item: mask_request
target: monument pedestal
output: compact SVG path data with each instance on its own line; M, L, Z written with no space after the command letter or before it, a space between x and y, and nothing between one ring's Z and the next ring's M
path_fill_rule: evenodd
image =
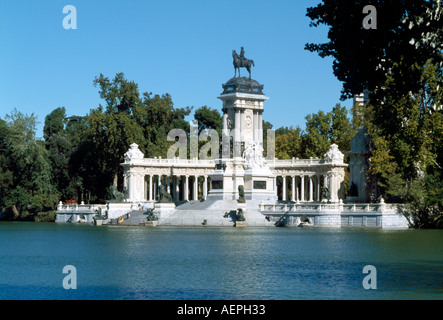
M247 222L245 221L236 221L234 227L239 228L247 227Z
M248 200L262 200L274 202L278 199L274 190L274 176L268 166L260 168L250 168L245 171L244 180L245 198Z
M174 213L175 211L175 207L176 207L174 203L162 203L158 202L154 204L154 212L158 217L160 219L164 219L168 217Z
M158 225L158 221L146 221L144 225L148 227L156 227Z
M238 198L238 188L240 185L244 185L244 159L240 158L235 158L233 159L225 159L215 160L220 162L219 163L214 173L209 175L211 182L211 189L208 195L208 199L215 200L234 200Z
M247 225L247 221L245 220L237 220L239 217L239 212L241 209L241 214L244 219L246 219L246 203L242 202L238 203L238 204L235 221L234 222L234 227L246 227Z

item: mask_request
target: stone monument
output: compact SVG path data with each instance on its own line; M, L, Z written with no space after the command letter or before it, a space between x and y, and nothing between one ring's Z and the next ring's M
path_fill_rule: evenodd
M276 199L273 181L274 177L263 156L263 102L269 99L263 92L263 85L253 79L239 76L235 76L222 85L223 91L218 98L223 101L222 157L215 160L216 164L215 172L211 175L212 187L207 199L234 200L238 198L238 186L244 186L245 200L266 200L275 201ZM239 58L234 52L234 64L235 68L249 64L248 59L244 58L244 47Z

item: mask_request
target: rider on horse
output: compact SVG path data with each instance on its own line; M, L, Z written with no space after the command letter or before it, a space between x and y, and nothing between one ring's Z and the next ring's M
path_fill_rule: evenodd
M239 56L236 52L237 51L233 50L234 64L234 66L236 72L238 68L239 74L240 77L240 68L242 68L242 67L247 69L249 73L249 78L251 78L251 66L255 66L253 60L250 60L244 57L245 52L244 47L241 47L241 51ZM235 71L235 75L236 77L236 73Z

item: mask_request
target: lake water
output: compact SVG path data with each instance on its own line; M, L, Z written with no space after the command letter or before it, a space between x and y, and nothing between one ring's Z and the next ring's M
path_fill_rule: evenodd
M322 229L316 228L223 228L201 227L197 228L96 226L70 224L0 223L0 299L145 299L178 300L182 299L231 300L255 299L260 300L313 299L443 299L443 230ZM76 268L77 290L67 290L63 288L63 279L68 275L61 272L67 264ZM366 265L375 266L377 289L364 289L362 283L367 274L361 273Z

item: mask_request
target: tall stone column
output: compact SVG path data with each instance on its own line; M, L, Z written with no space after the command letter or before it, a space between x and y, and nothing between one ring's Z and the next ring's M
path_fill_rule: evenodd
M194 199L192 200L198 200L198 177L196 174L194 177L194 186L193 197Z
M153 176L151 173L149 176L149 201L153 201Z
M259 111L258 126L258 138L261 145L263 146L263 123L262 112Z
M228 114L225 113L223 116L223 135L229 135L228 120Z
M127 182L128 184L128 199L129 201L133 201L134 197L134 189L133 182L134 178L130 170L128 172Z
M184 201L189 201L189 175L186 175L185 178L184 195Z
M145 182L144 175L143 173L139 173L137 174L138 190L138 196L137 201L143 202L146 200L145 191Z
M241 138L240 125L241 127L240 119L241 119L240 115L240 111L239 109L235 109L235 120L234 139L234 158L242 157L241 156L241 152L240 148L241 142Z
M282 186L282 200L285 201L286 201L286 177L287 176L283 175Z
M302 202L305 201L305 196L304 188L305 180L304 182L304 177L302 174L301 179L301 200Z
M313 176L309 176L309 201L312 202L313 200Z
M292 182L291 186L292 190L291 201L295 201L295 176L292 176Z
M253 111L253 137L254 141L258 141L259 140L258 135L258 113L257 111Z

